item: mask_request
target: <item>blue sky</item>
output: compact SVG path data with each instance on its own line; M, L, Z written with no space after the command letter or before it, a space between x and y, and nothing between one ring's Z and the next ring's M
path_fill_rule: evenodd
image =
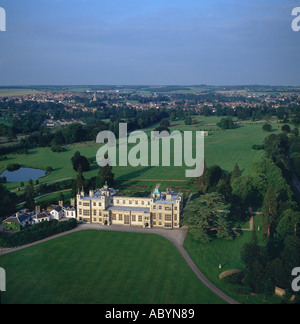
M294 7L300 6L300 2L287 0L124 0L0 0L0 6L6 10L7 20L7 32L0 32L0 85L113 84L119 85L200 84L223 85L252 84L288 85L300 85L300 33L292 32L291 25L293 18L290 13Z

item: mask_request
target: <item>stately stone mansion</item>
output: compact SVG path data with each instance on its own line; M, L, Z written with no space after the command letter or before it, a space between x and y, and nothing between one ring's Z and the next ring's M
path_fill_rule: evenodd
M119 196L118 190L110 188L106 185L101 189L94 191L90 191L88 196L83 191L77 195L77 220L89 223L93 223L105 225L115 225L170 228L180 228L180 216L183 206L183 198L182 194L174 192L169 189L165 192L161 192L157 187L148 198L132 197L125 197Z

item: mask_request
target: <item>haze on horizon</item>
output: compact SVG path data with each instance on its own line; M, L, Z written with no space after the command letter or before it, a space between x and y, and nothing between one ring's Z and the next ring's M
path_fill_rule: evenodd
M292 17L292 9L300 4L293 0L222 0L99 0L39 0L15 1L0 0L0 6L5 9L7 16L7 32L0 32L0 86L53 85L195 85L203 84L216 85L244 85L255 84L300 86L299 60L300 44L300 32L295 32L291 29Z

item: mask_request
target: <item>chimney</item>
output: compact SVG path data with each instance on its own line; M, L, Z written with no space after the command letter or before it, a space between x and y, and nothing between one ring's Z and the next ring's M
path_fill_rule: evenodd
M63 201L59 201L59 205L62 209L63 207L64 202Z
M89 191L89 196L92 197L94 196L94 191L92 190Z
M70 201L70 205L71 207L75 207L75 198L71 198Z
M35 213L38 214L40 213L40 206L36 206L35 209Z

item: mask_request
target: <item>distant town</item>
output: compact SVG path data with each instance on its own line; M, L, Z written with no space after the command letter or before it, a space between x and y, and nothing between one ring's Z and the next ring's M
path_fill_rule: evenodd
M185 109L191 109L196 113L201 113L211 108L211 113L217 112L219 108L258 107L266 106L274 108L286 107L299 104L300 94L299 89L291 87L246 86L230 87L216 87L203 85L203 86L184 87L176 86L146 87L124 87L108 89L101 90L101 86L86 90L73 88L55 91L55 87L49 87L45 89L36 88L35 94L26 94L26 88L24 94L1 96L1 87L0 90L0 102L13 102L17 104L27 101L42 103L50 103L63 104L66 111L71 113L75 111L89 111L93 112L103 108L107 109L125 107L141 110L145 110L151 108L161 108L172 109L178 107Z

